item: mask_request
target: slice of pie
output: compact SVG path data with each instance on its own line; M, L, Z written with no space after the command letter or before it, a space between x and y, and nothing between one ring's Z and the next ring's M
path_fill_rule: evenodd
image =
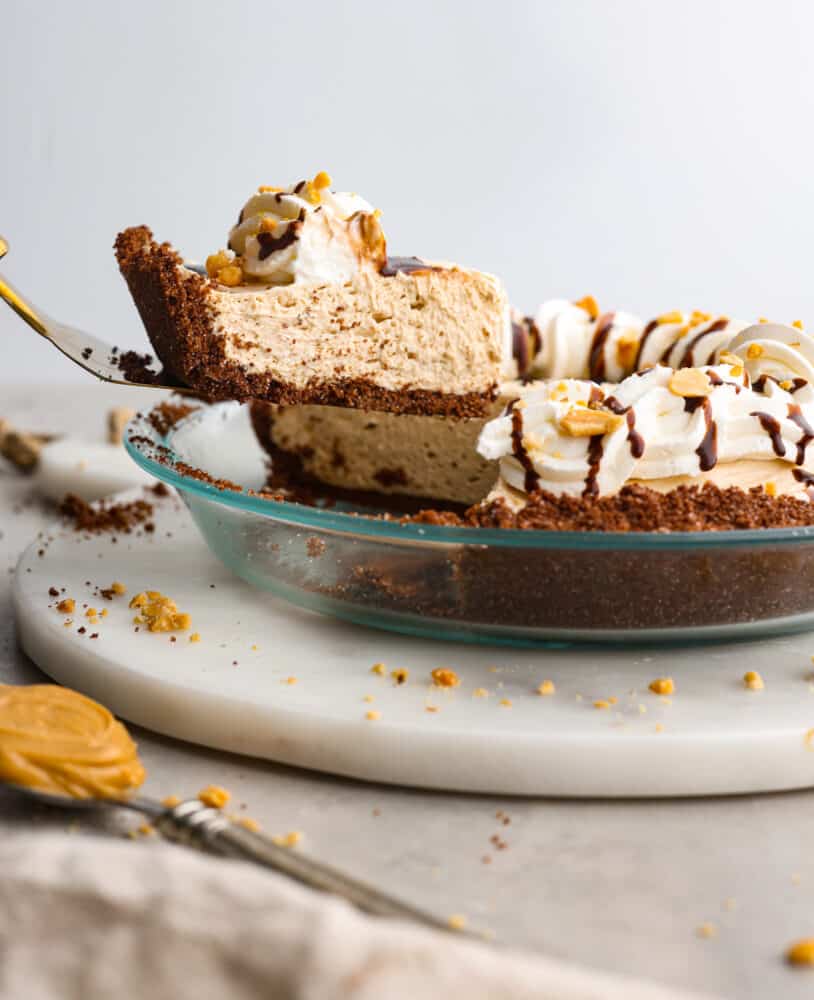
M170 374L203 395L215 399L261 399L284 404L317 404L405 413L469 417L486 415L495 399L511 349L511 329L505 292L497 278L474 270L412 258L388 258L378 212L358 196L330 191L330 180L324 173L286 189L261 188L246 203L229 235L229 247L207 259L206 275L193 269L167 243L159 244L145 226L126 229L116 240L117 259L157 355Z

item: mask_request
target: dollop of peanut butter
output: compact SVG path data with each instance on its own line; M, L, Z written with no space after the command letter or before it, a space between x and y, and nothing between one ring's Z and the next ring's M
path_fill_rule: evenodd
M79 798L122 798L140 786L145 779L145 771L138 757L136 745L125 728L105 707L75 691L55 685L0 686L0 779L41 791Z

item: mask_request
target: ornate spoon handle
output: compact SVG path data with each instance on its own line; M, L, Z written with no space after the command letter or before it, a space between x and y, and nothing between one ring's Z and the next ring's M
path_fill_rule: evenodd
M276 845L266 837L235 825L216 810L203 806L199 801L191 800L165 812L155 820L157 829L167 838L229 857L252 861L264 867L277 871L310 887L343 898L364 912L378 916L405 919L448 932L451 928L448 923L382 892L341 872L290 849Z

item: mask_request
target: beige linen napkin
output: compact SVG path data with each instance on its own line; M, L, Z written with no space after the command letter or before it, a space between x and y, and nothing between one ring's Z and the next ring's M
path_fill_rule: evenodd
M677 1000L690 994L581 969L550 959L469 942L409 925L367 918L341 901L320 895L248 864L210 857L160 842L135 843L95 836L37 833L8 835L0 845L0 996L6 1000L108 1000L222 1000L431 1000L622 1000Z

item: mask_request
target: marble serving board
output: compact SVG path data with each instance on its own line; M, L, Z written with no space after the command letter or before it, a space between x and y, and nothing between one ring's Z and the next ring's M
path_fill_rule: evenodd
M814 683L811 676L814 633L753 642L646 649L575 647L551 650L519 650L425 640L347 624L298 609L233 577L205 547L179 498L149 498L155 502L154 531L86 536L59 525L31 543L17 566L13 594L22 649L52 678L102 701L124 720L200 745L370 781L461 791L574 797L677 796L769 791L814 786ZM146 589L162 591L192 616L192 630L171 635L136 629L128 602L133 594ZM430 672L438 667L452 668L461 683L445 690L433 685ZM665 675L674 678L676 692L668 699L651 693L648 682ZM766 684L763 691L747 691L741 679L747 670L759 670ZM126 585L127 594L107 600L98 593L116 580ZM65 596L77 601L74 614L59 613L55 604ZM109 613L92 626L84 616L87 605ZM542 697L536 690L545 679L553 682L555 693ZM390 675L395 669L408 671L402 684ZM384 676L370 669L383 663Z

